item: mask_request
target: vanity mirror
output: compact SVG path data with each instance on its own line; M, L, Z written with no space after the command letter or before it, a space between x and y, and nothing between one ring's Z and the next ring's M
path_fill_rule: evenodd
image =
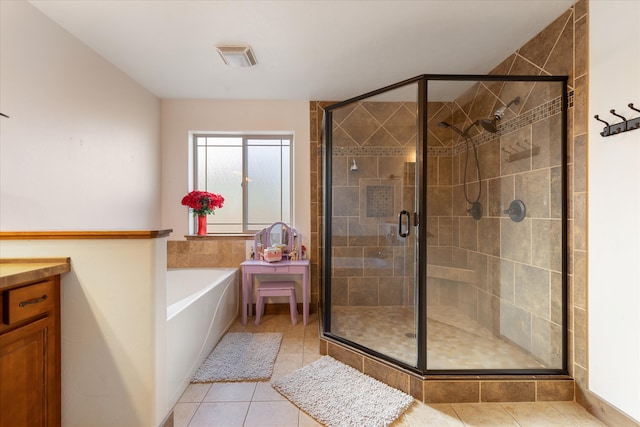
M294 250L299 254L301 253L300 243L301 237L296 229L290 227L286 224L282 222L275 222L270 226L256 233L254 241L254 254L256 254L256 259L258 259L263 252L264 248L279 247L285 257Z

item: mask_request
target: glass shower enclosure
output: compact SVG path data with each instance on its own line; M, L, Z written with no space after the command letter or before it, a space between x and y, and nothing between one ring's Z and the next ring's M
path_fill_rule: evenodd
M324 336L421 374L566 374L567 330L566 306L567 292L566 114L568 99L566 77L544 76L490 76L422 75L325 108L324 122L322 319Z

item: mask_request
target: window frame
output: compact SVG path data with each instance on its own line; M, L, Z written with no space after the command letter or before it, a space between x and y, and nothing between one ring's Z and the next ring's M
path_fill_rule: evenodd
M284 221L282 216L285 199L282 189L286 187L283 186L284 169L280 167L281 196L280 201L280 218L274 219L274 222L285 222L293 226L294 216L294 137L293 131L283 132L235 132L231 133L219 132L208 132L190 132L190 143L192 167L191 184L193 190L197 188L199 170L198 142L198 138L241 138L242 164L242 215L240 225L242 231L232 232L221 232L217 234L228 234L239 235L254 234L263 229L264 225L258 225L253 228L248 223L248 214L249 192L247 187L248 177L248 150L251 145L248 140L273 140L288 141L289 153L288 157L289 165L289 183L288 187L289 221ZM207 161L205 157L205 188L200 190L208 191L206 187L208 182L206 170ZM282 151L284 146L282 142L278 145L271 145L280 149L280 158L282 159ZM196 218L191 219L195 227Z

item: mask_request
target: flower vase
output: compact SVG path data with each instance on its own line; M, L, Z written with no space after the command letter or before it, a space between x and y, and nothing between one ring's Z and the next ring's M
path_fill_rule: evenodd
M205 215L199 215L198 218L198 222L197 235L206 235L207 233L207 216Z

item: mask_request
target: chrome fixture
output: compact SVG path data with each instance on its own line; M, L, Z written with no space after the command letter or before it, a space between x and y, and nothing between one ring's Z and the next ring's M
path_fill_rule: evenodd
M486 130L491 133L497 133L497 121L501 120L504 116L508 108L512 105L518 105L520 102L520 97L518 96L506 105L497 109L494 114L492 119L482 119L479 124Z

